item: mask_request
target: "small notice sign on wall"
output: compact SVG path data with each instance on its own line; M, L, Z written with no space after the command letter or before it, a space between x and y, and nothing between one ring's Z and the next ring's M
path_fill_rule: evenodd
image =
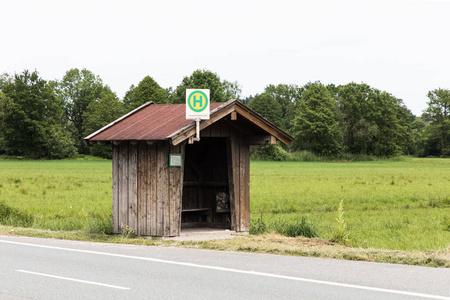
M182 154L169 154L169 166L172 167L181 167L182 165Z

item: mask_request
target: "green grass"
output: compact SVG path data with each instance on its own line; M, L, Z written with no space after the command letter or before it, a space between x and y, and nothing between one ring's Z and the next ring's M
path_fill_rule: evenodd
M336 162L251 162L251 226L258 225L261 232L274 232L294 236L307 232L324 239L332 239L337 225L339 203L343 200L343 206L348 245L365 248L417 251L448 249L450 240L450 159L427 159L405 158L404 159L346 163ZM111 160L68 160L56 161L0 160L0 224L58 231L75 231L90 234L111 234Z
M332 239L333 229L337 224L339 202L343 200L350 245L367 248L410 250L421 250L444 249L450 247L450 232L448 228L450 213L450 159L428 159L406 158L398 161L389 160L368 162L337 163L323 162L271 162L251 161L251 220L253 224L261 218L266 223L268 231L276 232L277 220L293 220L304 216L315 226L321 238Z
M112 195L111 185L112 171L111 161L106 160L88 161L65 160L59 161L30 161L2 160L0 164L0 207L8 207L13 210L20 211L23 215L32 214L34 221L31 226L35 228L55 230L81 230L94 233L111 233ZM11 213L2 223L6 225L20 225L20 216Z

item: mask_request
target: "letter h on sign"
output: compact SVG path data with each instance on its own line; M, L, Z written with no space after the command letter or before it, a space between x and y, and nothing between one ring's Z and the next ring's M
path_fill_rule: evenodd
M203 107L203 96L201 95L194 95L193 98L193 107L197 108L198 106L199 108Z

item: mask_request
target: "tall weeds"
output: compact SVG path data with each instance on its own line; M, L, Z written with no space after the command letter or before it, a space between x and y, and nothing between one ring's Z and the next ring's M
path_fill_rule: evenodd
M343 200L341 200L341 201L338 208L338 215L336 219L337 222L335 227L332 230L332 238L331 240L336 243L347 245L349 242L349 234L350 234L348 230L346 221L344 217L345 211L344 213Z

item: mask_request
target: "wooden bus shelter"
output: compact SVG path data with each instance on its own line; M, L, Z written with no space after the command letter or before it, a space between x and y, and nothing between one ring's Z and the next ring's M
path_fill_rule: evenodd
M231 100L224 103L211 103L210 119L200 121L200 141L194 141L196 130L195 121L185 119L185 104L154 104L150 102L145 104L85 138L90 144L112 142L113 229L113 233L120 233L126 226L135 230L137 234L144 236L179 236L182 228L189 227L209 227L226 228L239 232L248 232L250 216L250 161L249 146L270 143L274 144L278 140L288 145L293 138L237 100Z

